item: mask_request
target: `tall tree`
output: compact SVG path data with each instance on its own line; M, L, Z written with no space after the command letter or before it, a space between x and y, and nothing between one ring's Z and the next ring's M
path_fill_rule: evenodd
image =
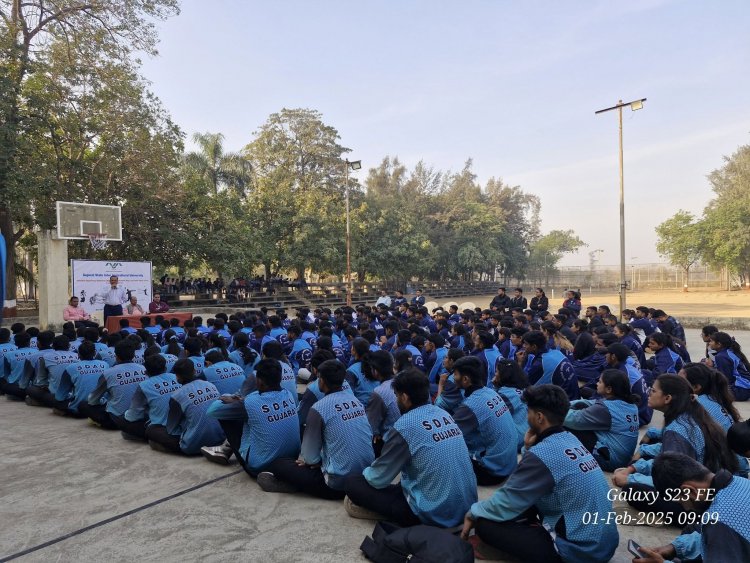
M554 230L541 237L533 243L530 249L529 260L530 270L537 273L537 278L541 284L549 285L550 274L555 271L557 264L565 254L575 252L586 244L571 230Z
M325 124L319 112L307 109L283 109L279 112L272 114L256 133L255 139L245 147L244 154L252 164L254 183L248 197L251 208L268 212L264 217L258 217L258 231L254 238L258 248L256 253L265 267L268 276L274 275L282 269L292 268L301 276L308 267L324 272L339 269L344 246L343 226L346 167L344 156L349 150L339 144L340 135L335 128ZM356 179L349 177L349 189L356 193L359 188Z
M685 275L686 288L689 284L689 277L690 269L700 260L704 250L705 243L703 233L703 225L689 212L680 209L676 214L659 225L655 228L658 239L656 249L661 255L667 257L672 265L682 268Z
M731 157L725 157L725 165L709 174L709 178L715 197L704 210L704 217L701 222L705 245L703 255L704 261L718 267L726 267L730 273L738 275L742 282L750 281L750 145L743 145Z
M211 195L217 195L221 187L228 187L233 189L243 196L251 180L251 164L241 153L228 153L224 151L224 135L220 133L194 133L193 140L199 147L199 151L193 151L185 155L185 166L199 176L208 188Z
M17 172L17 155L22 129L35 119L35 115L27 110L27 95L24 88L27 81L37 70L37 62L45 57L47 46L57 41L67 42L72 46L94 42L104 55L113 60L130 61L135 52L155 54L157 37L154 22L178 13L177 0L26 0L0 0L0 54L2 61L0 68L0 91L2 98L0 105L0 228L6 240L7 261L6 278L11 281L6 284L6 303L14 307L16 292L14 265L15 245L25 230L14 228L16 206L25 201L25 178Z

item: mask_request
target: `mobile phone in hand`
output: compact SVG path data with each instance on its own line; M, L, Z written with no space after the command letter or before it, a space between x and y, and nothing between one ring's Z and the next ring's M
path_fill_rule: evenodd
M641 558L645 555L639 551L641 546L637 543L631 539L628 542L627 549L634 557Z

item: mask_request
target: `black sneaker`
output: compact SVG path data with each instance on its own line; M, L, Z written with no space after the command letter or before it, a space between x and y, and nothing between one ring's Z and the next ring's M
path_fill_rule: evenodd
M280 493L292 493L297 492L297 488L289 484L276 478L274 474L270 472L261 472L257 478L257 482L260 488L265 492Z

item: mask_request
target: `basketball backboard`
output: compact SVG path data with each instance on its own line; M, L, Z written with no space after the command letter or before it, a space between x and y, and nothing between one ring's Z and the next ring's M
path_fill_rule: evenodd
M109 241L122 241L121 206L116 206L57 201L56 205L57 219L57 239L88 239L90 234L106 234L105 239Z

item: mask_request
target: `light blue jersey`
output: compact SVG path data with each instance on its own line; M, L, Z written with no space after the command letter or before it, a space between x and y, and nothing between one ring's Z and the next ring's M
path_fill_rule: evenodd
M487 387L472 390L454 413L453 417L462 432L471 457L494 476L508 476L517 466L517 433L511 412L502 398L493 390Z
M234 363L229 361L222 361L204 368L203 373L205 380L214 384L221 394L234 394L238 392L245 380L245 374L241 367Z
M226 404L216 400L209 408L207 415L222 420L244 420L243 430L239 452L249 473L256 474L267 469L271 462L280 458L297 458L300 451L300 443L299 424L295 401L285 389L276 391L254 392L247 396L242 403L232 403Z
M84 360L72 364L66 365L61 377L55 396L56 401L62 401L69 400L68 409L73 412L77 413L79 405L86 402L90 393L95 389L100 377L109 366L104 360ZM106 402L108 396L105 394L101 399L102 404Z
M133 422L145 419L149 424L166 426L171 395L181 387L173 373L165 373L160 375L150 377L139 383L129 407L124 416L126 420Z
M109 394L106 410L111 414L118 416L122 416L129 407L133 396L137 387L140 382L144 381L147 377L143 366L135 363L123 363L115 366L104 371L101 377L97 389L102 388L102 380L104 381L106 390Z
M199 454L202 446L214 446L219 445L224 441L225 437L220 425L215 418L207 416L207 410L215 400L219 398L220 394L216 387L211 383L200 380L195 380L182 386L172 394L166 427L169 434L180 435L180 448L183 453L190 455ZM173 404L178 405L173 408Z
M384 488L390 485L394 478L400 473L403 493L412 511L425 524L446 527L456 526L462 522L467 511L477 499L477 485L468 450L460 429L447 412L431 404L427 404L414 408L400 417L386 436L382 455L362 473L370 485L376 488Z

